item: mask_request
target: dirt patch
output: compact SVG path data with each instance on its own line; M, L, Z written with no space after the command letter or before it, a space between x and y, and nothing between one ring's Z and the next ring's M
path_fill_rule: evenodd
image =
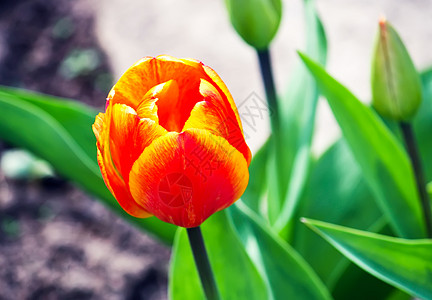
M100 48L94 32L94 24L92 11L86 8L84 1L52 0L3 0L0 5L0 84L21 87L57 96L70 98L101 106L112 82L111 72L106 55Z

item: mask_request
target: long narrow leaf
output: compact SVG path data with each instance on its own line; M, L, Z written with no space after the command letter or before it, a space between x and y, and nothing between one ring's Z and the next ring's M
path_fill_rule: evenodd
M422 93L423 97L422 103L418 112L416 116L413 121L413 126L415 131L417 142L418 143L426 178L428 181L432 181L432 140L431 136L432 130L432 68L429 69L421 74L421 78L423 91Z
M233 223L246 250L265 280L271 292L272 299L331 299L329 292L312 269L297 252L279 237L271 233L271 229L261 223L251 210L239 201L237 204L229 208Z
M95 138L93 132L88 129L93 123L98 112L94 109L82 103L72 100L59 98L34 92L4 86L0 86L0 99L4 96L14 97L24 101L37 107L47 113L57 121L67 132L71 137L83 150L86 154L93 158L95 149Z
M319 234L354 263L373 275L394 286L423 299L432 299L432 240L408 240L380 235L322 222L311 220L304 220L306 224Z
M375 232L381 228L379 219L381 215L375 203L372 195L357 164L354 160L346 143L342 137L322 155L312 167L308 188L298 210L296 220L305 217L364 230ZM295 234L294 247L307 260L337 298L342 299L353 296L352 291L353 286L349 282L351 278L356 278L354 286L360 290L355 294L362 298L371 298L363 293L368 291L365 285L369 286L372 294L379 299L383 298L381 290L385 289L384 285L380 290L376 285L372 287L366 279L363 271L351 267L349 261L329 244L298 222L295 227ZM430 163L432 156L427 154L432 152L432 143L429 137L432 130L432 68L421 74L423 89L423 101L419 112L414 121L414 125L426 172L432 174L432 163ZM432 181L428 190L432 200ZM428 175L429 180L432 180L432 175ZM354 272L360 273L355 276Z
M313 166L307 190L299 208L297 221L302 217L317 219L360 229L367 230L376 225L382 214L375 202L358 165L352 156L345 141L341 139L326 151ZM312 266L329 288L333 288L346 268L346 261L341 254L299 222L296 224L294 246Z

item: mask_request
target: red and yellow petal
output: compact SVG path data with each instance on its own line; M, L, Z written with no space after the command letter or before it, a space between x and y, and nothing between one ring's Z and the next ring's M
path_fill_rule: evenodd
M161 104L160 102L169 102L175 107L178 101L179 95L179 90L178 85L175 80L169 80L169 81L159 84L150 89L144 96L136 110L139 117L142 118L148 118L153 120L159 124L160 119L166 119L159 116L161 112L158 108ZM162 108L166 108L163 104L162 105ZM171 101L167 100L170 99Z
M250 150L246 143L241 129L238 125L236 117L231 109L224 106L222 97L215 87L205 80L201 79L200 93L204 96L204 101L197 103L191 112L190 116L183 129L183 131L194 128L199 129L205 129L211 133L225 138L229 143L243 154L249 166L252 156Z
M132 196L146 210L164 221L184 227L193 227L198 226L212 214L231 205L242 195L247 185L249 175L247 163L243 155L223 138L212 134L205 130L197 129L192 129L181 133L171 132L157 139L148 147L144 151L132 167L129 179L129 185Z
M153 140L167 133L167 131L155 122L149 119L140 119L139 117L133 109L123 104L114 104L111 108L110 116L111 120L110 123L109 137L110 145L109 150L113 163L121 174L126 184L128 183L129 173L135 161L141 154L147 146L151 144Z
M239 116L236 105L232 96L225 84L216 72L211 68L209 66L203 65L204 70L205 72L208 76L210 80L208 81L218 88L220 94L224 96L235 116L239 126L242 132L243 132L240 116Z
M134 162L141 154L144 149L155 139L167 133L165 130L150 119L140 119L132 108L122 104L115 104L107 108L106 114L101 114L97 116L93 129L97 137L98 155L98 161L104 181L111 192L125 211L134 216L139 217L148 217L150 215L143 207L136 203L130 193L128 183L130 170Z
M98 162L101 172L102 176L107 187L116 199L120 205L126 212L135 217L144 218L152 216L153 215L145 210L142 206L135 202L123 180L116 171L111 163L105 159L102 155L100 150L98 148L97 158Z
M155 77L151 72L151 70L141 67L145 65L154 58L150 57L145 57L138 61L125 72L114 86L110 92L108 97L110 100L110 104L119 103L127 105L133 108L137 107L141 99L150 88L154 85L154 83L146 79L151 78Z
M170 80L175 80L181 88L179 98L191 98L191 96L199 96L198 90L201 71L185 63L181 60L168 56L159 56L155 58L151 57L146 57L140 60L126 71L112 89L115 93L110 93L112 102L126 104L136 110L143 97L152 87Z
M104 113L100 113L96 116L94 124L92 125L92 129L95 135L97 142L98 147L102 150L103 150L103 144L100 143L100 141L104 139L104 132L105 124L104 126L105 115Z
M219 76L213 69L199 61L194 59L187 58L185 59L176 59L194 68L195 69L200 71L200 78L204 79L213 85L218 91L221 94L226 106L229 107L232 112L233 113L241 131L243 132L241 121L236 107L235 102L226 85Z

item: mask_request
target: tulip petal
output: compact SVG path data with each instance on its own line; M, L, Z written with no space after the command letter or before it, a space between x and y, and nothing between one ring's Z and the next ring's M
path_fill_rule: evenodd
M235 102L227 87L223 81L219 76L213 69L199 61L194 59L187 58L185 59L176 59L181 61L186 64L187 64L196 69L200 71L201 75L200 76L207 81L213 85L223 97L225 104L233 113L237 121L240 128L241 132L243 132L240 116L239 116Z
M135 217L144 218L152 216L152 214L148 213L143 207L136 203L130 193L123 180L114 169L111 163L106 164L100 150L98 148L97 154L97 158L98 162L101 172L102 176L107 187L116 199L120 205L126 212Z
M104 113L100 113L96 116L95 121L95 122L92 126L93 131L95 135L98 145L99 148L103 149L103 145L98 142L101 140L103 140L104 128L104 121L105 115Z
M144 96L152 87L170 80L175 80L181 88L179 98L190 98L193 93L194 98L199 97L198 88L201 71L185 63L181 60L168 56L159 56L155 58L151 57L145 57L137 62L125 72L113 88L114 93L110 93L111 99L113 103L122 103L136 109Z
M211 133L225 138L230 144L241 152L249 165L252 157L250 150L246 143L241 129L232 110L229 108L224 107L222 97L215 87L202 78L200 88L200 93L204 96L204 101L197 103L191 112L191 114L183 129L183 131L194 128L207 130Z
M183 227L193 227L198 226L212 214L231 205L242 195L247 185L249 174L246 160L242 154L232 146L224 138L212 134L205 130L199 129L190 129L181 133L171 132L157 139L144 150L133 166L130 174L129 185L131 193L135 200L148 211L162 220Z
M114 86L108 95L108 99L110 99L110 104L118 103L122 103L127 105L135 109L139 103L141 99L150 88L155 85L150 82L146 84L147 81L142 78L152 78L154 74L152 74L142 67L149 63L153 58L151 57L145 57L138 61L125 72Z
M192 108L199 99L199 98L192 96L180 102L180 91L177 82L173 79L157 85L148 91L139 105L137 109L137 114L142 118L146 117L156 121L163 127L169 131L175 131L180 132Z
M198 61L190 59L179 59L166 55L155 57L146 57L140 60L126 71L113 88L108 97L111 103L120 103L125 104L137 110L146 93L155 86L168 81L173 80L177 82L179 89L178 103L181 103L181 107L177 107L177 112L173 114L172 110L168 110L164 108L159 110L158 114L168 115L168 111L171 112L170 116L174 115L179 116L180 120L169 124L161 122L163 127L170 131L178 131L182 128L188 117L194 105L203 99L199 93L200 79L204 79L214 86L222 96L224 104L233 116L242 132L242 125L233 99L226 86L214 70Z
M237 108L233 98L226 85L225 84L216 72L211 68L203 64L203 68L205 72L209 78L208 81L218 88L220 94L224 96L235 116L239 126L242 132L243 132L243 130L241 120L237 110Z
M115 104L108 107L105 114L99 114L96 119L93 129L97 138L98 154L98 161L104 181L111 192L125 211L136 217L146 217L151 216L144 208L135 202L129 191L128 184L130 170L133 164L147 146L155 139L167 133L163 128L150 119L140 119L133 109L123 104Z
M111 115L111 119L109 135L110 147L109 147L112 160L114 164L121 174L126 183L128 183L129 177L129 173L135 160L139 157L146 147L151 144L153 140L167 133L166 130L150 119L140 119L133 109L123 104L116 104L112 106Z

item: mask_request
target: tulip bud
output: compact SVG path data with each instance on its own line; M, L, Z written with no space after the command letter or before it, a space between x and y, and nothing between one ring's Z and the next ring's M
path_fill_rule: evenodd
M372 87L372 105L380 115L396 121L409 121L416 114L421 102L421 84L419 76L411 59L402 41L397 33L391 25L383 17L379 23L379 33L376 44L372 65L371 81Z
M249 44L258 50L267 48L278 30L281 18L281 0L225 0L232 25L241 37Z

